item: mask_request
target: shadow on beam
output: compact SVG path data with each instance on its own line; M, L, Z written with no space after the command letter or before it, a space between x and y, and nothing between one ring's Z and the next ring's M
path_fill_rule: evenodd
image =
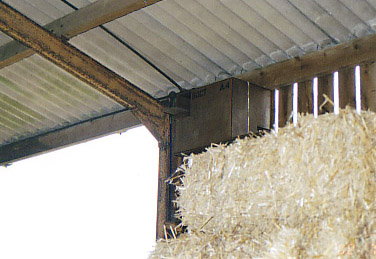
M36 155L52 151L75 144L85 142L100 137L114 133L123 131L143 124L134 116L130 110L127 110L98 118L48 133L6 145L0 147L0 165L6 165L13 162Z

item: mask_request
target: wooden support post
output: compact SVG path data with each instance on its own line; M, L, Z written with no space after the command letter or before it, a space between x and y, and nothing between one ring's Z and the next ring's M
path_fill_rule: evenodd
M171 149L170 148L169 137L159 140L159 165L158 188L158 196L157 219L157 228L156 237L157 239L164 238L164 227L167 222L169 206L169 194L168 189L169 191L167 180L169 178L171 169L170 166Z

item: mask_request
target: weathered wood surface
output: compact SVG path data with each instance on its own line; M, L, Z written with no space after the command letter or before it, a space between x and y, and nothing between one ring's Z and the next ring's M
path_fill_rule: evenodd
M258 85L272 89L277 87L284 86L297 82L301 82L306 80L310 80L315 76L321 76L351 66L359 65L364 62L376 60L376 35L371 35L341 44L297 58L292 59L273 64L261 69L251 71L247 73L238 76L241 80L249 81Z

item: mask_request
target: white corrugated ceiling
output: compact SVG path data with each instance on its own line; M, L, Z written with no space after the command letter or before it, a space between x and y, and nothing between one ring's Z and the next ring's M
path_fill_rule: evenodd
M277 62L299 56L375 32L376 24L376 0L169 0L164 0L158 3L94 29L71 39L70 43L122 76L154 97L159 98L177 90L176 84L186 89L201 86ZM26 60L1 70L0 95L0 105L2 109L0 116L0 145L74 123L120 109L122 108L99 93L91 90L89 86L79 82L36 55ZM82 0L7 0L6 2L42 26L75 10L70 5L81 8L94 1ZM0 45L10 41L10 37L0 34ZM152 67L150 63L157 67L159 71Z
M177 0L165 0L105 25L106 28L115 34L168 75L181 86L187 89L204 85L257 68L298 56L375 32L376 20L376 1L356 0L305 0ZM132 63L130 59L123 61L122 75L155 97L161 97L176 89L172 83L155 76L149 69L139 69L145 61ZM119 53L129 53L128 48L120 44L115 48L96 39L106 32L96 29L76 37L71 42L90 55L102 62L108 64L110 60L118 60ZM83 42L90 42L91 48L85 47ZM118 71L119 65L109 65Z

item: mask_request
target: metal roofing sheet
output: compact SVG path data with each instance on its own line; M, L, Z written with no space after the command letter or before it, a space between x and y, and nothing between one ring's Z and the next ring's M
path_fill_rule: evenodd
M0 146L11 142L40 134L116 111L123 109L123 107L72 76L49 62L36 55L32 56L6 68L0 70Z
M104 26L172 78L181 86L187 89L204 85L257 68L298 56L375 32L374 28L376 19L375 1L357 0L309 0L305 1L295 0L181 0L165 0L107 24ZM119 60L123 65L122 75L155 97L166 95L174 89L173 85L157 76L151 78L152 72L145 62L139 61L137 71L138 79L136 79L133 63ZM96 58L100 62L108 64L108 60L115 59L125 50L124 46L106 48L94 34L89 37L82 35L71 41L77 46ZM92 46L97 46L97 50L89 50L79 42L86 37ZM151 84L141 83L142 78ZM103 31L94 32L102 35Z

